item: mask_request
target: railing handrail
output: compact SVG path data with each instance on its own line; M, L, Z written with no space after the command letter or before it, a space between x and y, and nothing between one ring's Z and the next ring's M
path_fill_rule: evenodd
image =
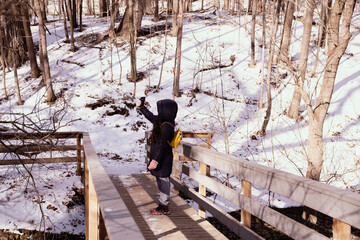
M206 164L237 177L243 179L263 188L276 193L287 198L349 224L360 229L360 195L347 190L338 188L313 180L305 178L286 172L245 160L204 148L188 143L182 142L176 150L187 157L200 161Z
M89 181L88 186L84 186L87 190L86 196L87 198L86 204L87 217L89 220L86 224L86 239L99 239L99 234L101 234L98 229L99 221L103 219L107 235L110 240L125 239L144 239L144 238L133 217L127 208L125 204L110 178L103 167L91 143L90 137L88 133L83 133L83 142L85 157L85 179Z
M360 229L360 195L347 190L338 188L313 180L305 178L286 172L245 160L204 148L188 143L182 142L176 150L187 157L200 161L206 164L244 180L285 197L310 208L349 224Z

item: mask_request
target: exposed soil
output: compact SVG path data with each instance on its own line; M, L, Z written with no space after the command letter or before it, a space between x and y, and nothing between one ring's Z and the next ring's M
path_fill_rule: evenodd
M21 232L19 234L15 233L6 232L3 230L0 231L0 240L26 240L30 239L37 240L44 240L42 239L51 240L81 240L85 239L85 235L77 235L66 233L53 234L51 233L45 233L45 239L44 237L44 233L33 230L27 230L21 229L17 231Z
M114 103L114 100L102 99L101 99L97 100L97 101L93 103L89 103L84 106L87 108L91 108L89 109L93 110L99 107L103 107L105 105Z
M110 108L113 110L107 110L104 115L105 116L112 116L117 114L122 115L126 117L129 116L129 110L126 108L120 107L115 105L111 105Z

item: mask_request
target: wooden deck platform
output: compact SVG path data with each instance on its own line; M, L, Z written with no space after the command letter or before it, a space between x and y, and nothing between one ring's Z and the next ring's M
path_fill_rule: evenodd
M196 211L192 208L179 196L172 193L171 192L170 207L171 214L166 216L162 215L151 215L149 210L157 206L157 188L155 178L149 174L141 174L135 175L118 176L112 175L111 178L127 207L133 216L141 231L145 238L146 239L217 239L228 239L207 221L199 217Z

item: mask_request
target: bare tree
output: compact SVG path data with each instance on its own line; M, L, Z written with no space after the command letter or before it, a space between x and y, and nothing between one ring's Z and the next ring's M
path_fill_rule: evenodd
M251 61L249 65L248 66L252 68L252 67L256 67L255 54L255 33L256 23L257 5L257 0L252 0L252 14L251 31Z
M132 0L128 0L129 14L129 21L130 45L130 50L131 70L131 79L134 83L134 87L133 98L137 97L136 96L136 87L137 77L136 58L136 37L137 37L135 24L134 23L134 4Z
M41 46L40 51L40 59L42 59L42 64L43 75L42 73L43 80L46 85L46 91L47 93L46 100L48 103L52 103L56 101L56 97L53 90L52 84L52 80L50 70L50 66L48 57L47 48L46 33L43 20L42 17L42 10L40 7L42 3L42 0L34 0L35 2L35 9L38 17L39 25L39 45Z
M92 4L92 0L86 0L87 12L88 15L93 15L95 14L94 11L95 13L94 9L94 5Z
M18 77L17 68L17 64L15 60L13 63L13 70L15 83L16 91L17 101L18 105L23 105L24 103L24 102L21 97L19 81ZM13 52L14 56L16 54L15 51ZM14 58L16 59L15 56Z
M30 20L26 4L29 4L26 2L21 2L20 1L19 6L21 13L21 18L24 30L25 38L27 49L28 54L30 62L31 72L31 77L33 78L37 78L40 76L41 72L38 66L36 58L36 53L34 47L33 39L30 26ZM14 4L13 6L14 11L17 15L19 12L15 6Z
M71 20L73 24L73 27L76 28L78 27L77 18L77 1L79 0L69 0L70 2L71 9L71 13L68 14L71 15Z
M178 19L179 21L177 25L177 40L175 57L174 66L174 73L173 92L173 97L180 97L180 84L181 64L181 52L182 38L183 18L183 0L174 0L176 1L180 1L178 2L179 12Z
M4 99L8 99L8 97L6 85L6 65L4 43L4 37L3 30L4 29L0 28L0 51L1 59L2 75L3 83ZM0 16L0 22L4 22L3 17L4 16Z
M130 26L130 13L129 4L130 0L128 0L124 15L118 27L116 27L115 32L120 36L125 39L129 39L130 31L129 32ZM134 11L131 13L133 16L134 27L137 32L141 29L142 18L144 14L145 4L146 0L141 0L137 1L131 0L133 5Z
M271 89L271 82L272 68L273 60L275 52L276 40L276 36L278 28L279 18L281 0L277 0L276 4L274 6L274 11L273 20L272 31L270 39L270 46L268 63L267 70L266 86L267 98L267 108L263 123L260 131L260 135L264 136L266 133L266 129L268 124L270 120L272 104Z
M173 9L172 24L172 36L177 36L178 32L178 23L177 19L178 21L179 9L179 1L181 0L173 0L173 6L172 4Z
M111 41L114 41L116 36L115 35L115 21L118 15L117 15L119 11L119 0L114 0L112 3L111 9L112 9L111 13L110 24L109 31L109 35L111 39Z
M8 97L6 85L6 73L5 58L3 46L2 41L1 34L0 35L0 44L1 44L0 48L1 60L0 58L1 62L2 70L3 88L4 94L4 99L8 99ZM0 28L0 33L1 33L1 29Z
M19 2L15 1L7 1L3 4L7 8L0 8L0 14L1 18L0 27L2 30L2 35L5 59L5 65L8 67L13 66L13 62L16 61L19 66L24 63L28 60L27 50L26 47L24 30L20 15ZM16 51L16 54L14 56L13 51ZM18 59L14 59L15 56Z
M83 0L80 0L79 5L79 18L80 32L84 31L83 30L82 16L83 14Z
M278 60L278 62L280 65L289 67L292 64L289 64L290 59L289 58L289 50L291 39L292 26L295 8L295 4L294 0L288 0L287 2L284 23L280 45Z
M288 116L293 119L298 119L301 100L301 96L300 89L305 81L306 75L308 57L311 34L315 4L315 0L306 0L305 5L304 28L302 37L300 53L299 66L297 75L300 76L295 78L296 83L291 103L288 112Z
M159 0L155 0L154 15L153 21L158 22L159 20Z
M70 26L70 45L71 43L70 51L75 52L76 50L75 42L74 37L74 23L73 16L72 12L74 11L72 8L71 0L64 0L67 1L66 7L69 18Z
M109 0L99 0L99 17L106 17L108 14L108 10Z
M326 37L327 33L328 15L328 10L331 6L331 2L333 2L329 0L328 2L324 1L322 1L321 6L320 21L319 25L317 45L315 62L311 76L312 77L314 77L316 73L317 67L319 60L319 56L320 48L324 48L325 46Z
M327 59L320 91L314 107L312 107L310 98L302 88L302 97L306 104L309 117L308 165L306 177L319 181L323 163L324 142L323 144L323 126L330 104L334 87L337 72L340 61L345 52L352 35L350 32L350 26L356 0L348 0L344 1L340 0L335 0L329 12L328 50L328 55ZM341 17L343 22L340 23Z
M61 0L61 5L63 16L63 20L65 35L66 39L65 41L66 43L70 43L70 40L68 30L66 16L66 10L65 10L67 7L66 0Z

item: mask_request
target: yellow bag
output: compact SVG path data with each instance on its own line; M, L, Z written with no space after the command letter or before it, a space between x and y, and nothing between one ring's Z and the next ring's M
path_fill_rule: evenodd
M182 138L183 137L182 132L180 129L180 126L175 133L173 138L172 140L169 144L172 148L176 149L180 143L180 142Z
M180 143L181 140L183 136L182 132L179 127L176 131L173 138L171 142L168 142L171 147L175 149L177 148ZM166 123L167 123L174 127L175 128L172 124L168 122L164 122L162 125Z

